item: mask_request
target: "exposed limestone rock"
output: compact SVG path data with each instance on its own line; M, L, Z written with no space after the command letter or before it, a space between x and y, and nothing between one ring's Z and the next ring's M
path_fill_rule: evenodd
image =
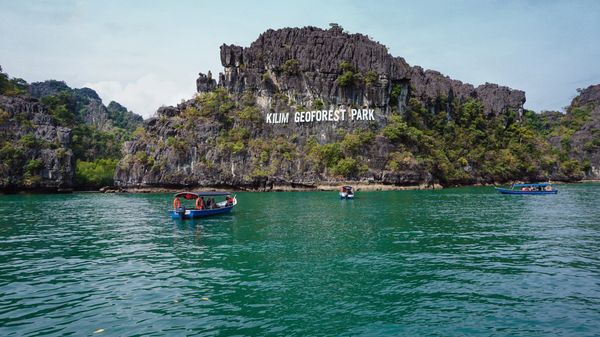
M451 102L455 97L462 101L471 98L477 98L483 102L486 113L498 115L509 110L521 113L525 98L525 92L487 83L476 88L445 76L436 71L424 70L417 66L411 68L401 57L394 57L389 54L386 47L360 34L345 34L335 27L328 30L311 27L304 28L288 28L277 30L268 30L247 48L225 44L221 46L221 62L225 69L219 78L219 85L236 94L248 90L257 91L257 95L265 97L267 101L278 92L284 93L304 107L310 107L315 99L321 99L327 106L340 104L376 107L388 114L391 101L398 101L402 108L403 97L391 97L393 86L401 86L405 97L410 90L433 110L440 109L451 109L451 106L438 106L436 102L441 96ZM340 86L337 80L344 71L339 67L342 61L348 62L354 69L357 77L352 85ZM374 80L366 83L365 79L368 73L375 75ZM290 62L297 62L295 69L289 69ZM198 86L198 92L205 92L204 87Z
M133 130L142 123L143 119L142 117L128 110L116 102L112 102L106 107L99 96L93 89L87 88L72 89L64 81L48 80L49 81L31 83L28 88L29 93L33 98L41 99L46 96L56 95L62 93L67 93L72 94L77 111L79 111L85 123L96 127L100 130L106 131L116 126L117 127Z
M71 147L71 130L68 128L56 126L48 115L43 105L38 100L27 97L12 97L0 95L0 110L5 111L8 115L4 123L0 123L0 142L5 160L0 165L0 190L5 191L28 189L35 190L57 191L70 189L73 185L74 163ZM20 121L30 121L25 123Z
M404 59L389 55L386 47L360 34L346 34L336 29L324 30L313 27L293 28L266 31L248 48L225 44L221 46L221 62L225 68L219 79L219 85L235 93L241 93L245 90L257 91L258 95L270 99L278 92L284 93L302 106L309 107L317 98L327 105L345 105L356 104L360 106L365 105L387 110L390 98L390 92L393 84L406 84L410 76L410 68ZM352 85L342 86L336 81L341 73L340 61L346 61L358 76ZM376 78L368 85L360 77L365 76L370 70Z
M35 82L30 84L28 88L29 94L30 96L38 99L47 96L55 95L63 91L69 91L72 89L63 81L52 80L48 80L43 82Z
M434 173L387 138L380 135L382 130L389 122L392 112L405 113L411 97L420 102L429 112L452 111L454 102L460 103L472 99L481 99L486 113L496 115L510 111L519 112L525 100L524 92L489 84L476 87L448 78L438 72L410 66L400 57L392 57L385 46L361 34L347 34L337 25L328 30L312 27L268 30L247 48L222 44L220 56L224 71L219 76L217 86L211 75L200 74L196 84L200 96L174 107L160 107L156 117L145 122L143 134L123 146L124 157L115 172L115 184L128 187L174 187L193 186L232 187L265 190L286 186L317 187L322 181L333 183L347 179L365 183L397 185L435 184ZM273 114L286 113L293 118L295 112L332 109L373 109L374 119L366 121L343 121L320 123L267 123ZM327 151L329 145L342 147L337 169L323 169L324 164L314 160L311 148L322 146L321 151ZM361 145L350 148L341 142L349 132ZM392 156L398 160L390 166ZM354 162L343 158L358 158Z
M574 157L582 162L589 161L590 168L586 173L585 179L600 180L600 84L596 84L588 87L580 92L580 95L573 99L568 114L576 107L582 107L590 112L588 120L583 124L581 128L574 133L571 139L572 153Z
M209 70L206 76L204 73L199 73L199 76L196 82L197 86L197 92L207 92L211 91L215 89L217 85L216 81L212 78L212 74Z
M103 105L101 99L95 91L89 88L71 89L63 82L54 80L29 84L20 79L9 78L8 74L2 73L0 67L0 191L12 192L25 190L32 191L47 191L52 192L70 190L74 187L75 160L96 161L119 153L121 139L128 137L128 132L114 127L120 127L131 131L142 123L142 119L114 101L110 103L108 108Z
M517 112L519 118L522 114L523 110L523 105L525 102L525 91L514 90L507 87L489 83L485 83L485 84L478 86L475 91L475 98L481 100L489 113L496 115L506 113L511 110Z
M600 84L595 84L597 85L592 85L585 89L581 91L579 96L572 101L572 105L577 105L581 106L589 104L593 104L598 108L600 105Z

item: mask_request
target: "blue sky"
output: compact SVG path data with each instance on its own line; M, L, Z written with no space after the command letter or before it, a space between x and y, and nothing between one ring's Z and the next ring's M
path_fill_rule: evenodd
M114 99L146 117L152 115L158 106L175 104L194 95L197 73L210 70L216 75L221 69L218 47L223 43L247 46L262 32L270 28L313 26L328 28L329 22L337 22L350 32L361 32L388 46L391 55L404 57L409 64L439 71L453 78L476 85L491 82L527 91L526 107L537 111L562 109L576 95L576 89L600 82L600 1L329 1L324 4L318 1L167 1L22 1L0 0L0 65L12 76L21 77L30 82L51 79L65 80L72 87L88 86L97 90L106 103Z

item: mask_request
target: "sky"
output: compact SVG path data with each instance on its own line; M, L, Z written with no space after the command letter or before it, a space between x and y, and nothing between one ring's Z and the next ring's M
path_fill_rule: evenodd
M71 87L89 87L96 90L105 103L115 100L144 117L152 116L159 106L176 104L193 96L198 73L210 70L215 75L222 71L218 47L224 43L248 46L264 31L271 28L315 26L328 29L330 23L335 22L351 33L362 33L387 46L392 56L402 56L409 64L439 71L452 78L476 85L491 82L526 91L525 107L535 111L560 110L569 104L577 89L600 83L600 1L491 1L312 1L162 1L90 0L86 1L0 0L0 63L5 73L32 82L50 79L64 80Z

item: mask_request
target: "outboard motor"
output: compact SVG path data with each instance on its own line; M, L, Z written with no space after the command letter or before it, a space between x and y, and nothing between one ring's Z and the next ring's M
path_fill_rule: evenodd
M180 206L182 207L179 207L176 211L177 214L181 217L183 217L185 215L186 209L184 206Z

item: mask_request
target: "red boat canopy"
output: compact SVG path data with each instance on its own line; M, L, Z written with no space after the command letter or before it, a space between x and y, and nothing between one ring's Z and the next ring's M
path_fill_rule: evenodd
M175 193L174 198L181 197L186 198L184 199L191 200L196 199L200 197L215 196L224 196L232 194L228 192L201 192L197 193L193 192L180 192L176 194Z
M177 193L174 197L175 198L179 197L180 198L182 197L188 200L197 199L198 197L199 196L195 193L191 192L179 192L181 193Z

